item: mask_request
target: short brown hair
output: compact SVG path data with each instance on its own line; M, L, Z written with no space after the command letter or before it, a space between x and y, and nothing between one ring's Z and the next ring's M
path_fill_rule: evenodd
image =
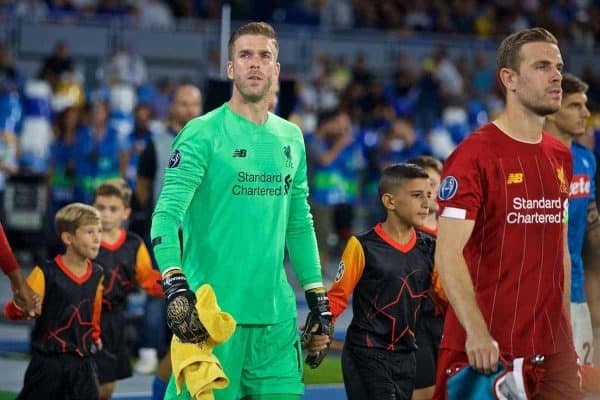
M563 93L563 98L568 95L576 93L585 93L589 90L589 85L574 75L569 73L563 74L561 85Z
M67 232L68 233L74 234L79 227L87 225L101 225L100 212L91 206L83 203L72 203L65 206L58 211L55 216L55 225L56 231L59 236L63 233Z
M558 45L558 42L555 36L547 30L543 28L535 27L536 28L525 29L514 33L506 37L501 43L498 49L496 62L498 72L503 68L509 68L518 71L520 64L520 51L522 46L528 43L537 42L544 42Z
M103 182L96 188L94 196L94 200L99 196L113 196L118 197L122 201L125 208L129 208L131 203L132 191L124 179L120 178L114 178Z
M519 70L521 59L520 50L524 44L536 42L544 42L558 45L558 41L554 35L546 29L538 27L534 27L516 32L506 37L501 43L498 49L496 60L497 75L498 77L502 68L509 68L515 71ZM504 85L500 82L502 90L505 91Z
M404 163L400 164L397 164L386 167L382 172L381 177L379 182L378 193L380 197L387 193L392 193L407 180L418 179L425 179L430 178L423 168L415 164Z
M441 162L437 159L431 156L425 155L422 155L411 158L405 162L409 164L414 164L424 169L428 168L432 169L441 175L443 166Z
M261 35L273 40L275 45L276 51L278 54L279 46L275 30L271 25L265 22L250 22L239 27L233 31L229 40L228 44L229 60L233 59L233 47L235 42L240 36L245 35Z

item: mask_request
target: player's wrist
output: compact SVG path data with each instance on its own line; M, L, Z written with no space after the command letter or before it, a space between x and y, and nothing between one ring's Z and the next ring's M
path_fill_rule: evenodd
M485 324L474 323L472 324L468 324L465 328L466 337L472 339L478 338L479 339L483 339L492 338L491 334Z
M322 361L328 352L333 334L332 312L331 312L327 295L327 290L322 285L305 291L306 300L310 311L309 311L303 332L301 336L301 341L303 348L309 349L309 354L305 360L311 368L316 368ZM311 344L313 340L313 335L325 335L329 336L330 340L324 349L315 353L310 353Z
M319 288L324 288L324 285L322 281L318 281L320 282L315 282L303 285L303 288L305 292L312 289Z
M183 273L182 269L179 267L172 266L174 267L169 267L164 270L161 274L163 279L172 274L177 273Z
M8 277L11 284L12 289L19 288L19 289L23 287L26 283L26 280L21 271L19 267L18 269L11 270L10 272L6 273L7 277Z
M331 314L329 307L329 302L326 289L323 287L319 287L311 289L305 291L305 296L309 309L317 311L321 314L324 312L328 312Z
M330 299L327 298L327 290L323 287L319 287L317 288L311 289L304 291L304 295L309 308L312 308L320 302Z
M195 298L192 293L186 278L182 271L179 269L174 269L176 270L171 270L167 273L163 275L162 284L163 291L168 301L175 296L180 295L189 295Z

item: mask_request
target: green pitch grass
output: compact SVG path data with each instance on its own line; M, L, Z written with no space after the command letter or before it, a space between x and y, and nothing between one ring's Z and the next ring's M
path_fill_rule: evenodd
M326 357L318 368L314 369L309 368L306 364L304 367L304 380L306 385L319 384L339 384L343 383L340 356L331 354ZM0 400L14 400L18 394L15 393L0 391Z
M304 367L304 381L306 385L315 384L334 384L343 383L340 356L338 355L334 356L330 354L326 357L318 368L312 369L305 364ZM1 397L0 400L4 400Z

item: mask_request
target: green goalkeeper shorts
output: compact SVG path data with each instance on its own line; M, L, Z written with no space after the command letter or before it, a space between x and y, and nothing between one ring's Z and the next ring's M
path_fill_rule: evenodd
M218 358L230 382L227 388L213 391L216 400L233 400L246 397L257 399L278 397L268 395L280 395L284 398L299 398L304 392L303 377L303 360L299 336L295 318L283 322L271 325L238 325L232 337L226 342L214 348L214 353ZM177 399L192 399L185 388L181 395L177 397L174 379L172 375L165 397L166 400Z

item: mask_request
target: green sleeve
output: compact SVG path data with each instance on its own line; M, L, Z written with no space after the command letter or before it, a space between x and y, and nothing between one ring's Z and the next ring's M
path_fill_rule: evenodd
M322 283L321 269L316 238L313 225L313 220L307 200L308 196L308 191L306 157L304 150L292 184L290 211L286 234L286 244L291 262L299 282L306 290L308 285Z
M173 267L181 267L181 250L178 232L185 214L196 191L202 181L207 169L211 146L209 136L200 131L201 121L191 120L176 137L172 145L171 159L165 172L164 183L152 217L151 234L154 255L160 271Z

